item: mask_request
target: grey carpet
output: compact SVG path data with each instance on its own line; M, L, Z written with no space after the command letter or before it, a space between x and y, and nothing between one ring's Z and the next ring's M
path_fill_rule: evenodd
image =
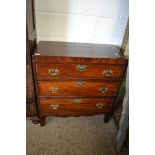
M66 118L58 117L47 117L45 127L40 127L39 123L34 125L30 120L27 120L27 132L26 139L27 137L26 147L27 155L128 155L128 152L124 152L118 153L116 149L116 140L117 130L113 121L113 120L109 121L108 123L104 123L103 120L103 115L96 115L98 116L82 117L70 117Z

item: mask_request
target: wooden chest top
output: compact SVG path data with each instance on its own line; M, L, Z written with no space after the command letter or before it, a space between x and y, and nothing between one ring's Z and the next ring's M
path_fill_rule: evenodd
M35 52L33 55L33 60L45 61L47 62L49 61L62 63L67 62L73 63L75 62L80 63L78 62L93 63L112 64L120 65L124 65L127 63L125 59L127 58L125 57L120 55L120 47L114 45L100 44L83 43L69 42L41 41L39 43Z

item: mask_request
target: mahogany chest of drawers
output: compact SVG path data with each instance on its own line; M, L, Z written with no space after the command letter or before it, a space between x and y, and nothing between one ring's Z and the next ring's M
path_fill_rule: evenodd
M100 114L105 114L104 121L107 122L114 111L114 107L118 92L124 75L127 67L128 61L124 56L120 55L120 51L119 47L112 45L91 44L83 43L52 42L41 41L38 46L32 57L37 101L41 126L44 126L46 116L82 116Z

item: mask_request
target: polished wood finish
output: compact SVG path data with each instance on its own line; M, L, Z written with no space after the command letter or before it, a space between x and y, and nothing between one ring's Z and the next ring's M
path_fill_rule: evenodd
M46 41L40 41L38 45L37 54L39 54L43 56L57 56L64 57L62 56L68 57L72 57L95 58L117 58L119 55L120 48L117 46L113 45L109 45L105 44L106 45L100 44L83 43L69 42L58 42L54 41L50 42Z
M111 45L102 45L79 43L52 42L51 42L40 42L32 57L33 61L33 66L35 81L38 105L40 118L42 127L45 123L45 118L50 115L57 116L86 116L98 114L102 113L105 114L104 121L107 123L114 111L115 102L123 77L125 73L128 62L127 58L120 54L120 50L117 46Z
M109 82L91 81L86 80L84 81L79 81L76 80L72 81L38 81L38 83L39 97L46 96L105 96L115 97L119 87L119 82ZM58 91L54 93L53 93L49 90L51 87L55 87L58 88ZM104 87L108 88L108 91L104 93L99 89L101 88ZM78 81L79 82L84 82L85 85L80 87L81 86L77 86Z
M104 122L106 123L110 120L112 113L113 115L112 111L108 111L110 112L105 112L104 115L105 115L104 118Z
M59 113L70 113L68 112L76 113L76 116L79 112L79 115L86 112L96 113L103 113L103 112L111 109L112 108L112 104L114 100L115 99L103 98L53 98L55 99L48 98L50 99L44 98L40 98L40 106L41 114L45 114L50 115L52 113L54 115L59 115ZM60 106L56 109L54 109L50 106L52 105L58 105ZM97 104L101 104L104 106L98 109Z
M46 116L44 115L40 115L39 119L40 117L40 126L44 126L45 124L45 120Z
M37 72L37 76L38 80L46 79L51 80L49 79L62 78L82 78L89 78L94 79L98 78L110 80L120 80L122 77L125 67L126 66L122 66L118 65L117 66L113 65L106 65L90 64L84 64L86 63L78 64L56 64L42 63L38 63L36 64ZM56 69L60 72L56 75L52 75L49 73L49 69ZM86 66L86 70L85 71L81 71L77 70L79 65L84 65ZM108 70L112 71L112 75L110 76L105 76L107 75L103 72L107 71Z
M116 58L95 58L85 57L87 58L79 57L73 57L57 56L52 56L36 55L39 53L35 53L31 56L33 57L33 61L39 62L42 63L57 63L59 62L60 64L69 63L81 63L94 64L111 65L125 65L125 67L128 63L127 61L128 57L126 56L121 56L121 55Z

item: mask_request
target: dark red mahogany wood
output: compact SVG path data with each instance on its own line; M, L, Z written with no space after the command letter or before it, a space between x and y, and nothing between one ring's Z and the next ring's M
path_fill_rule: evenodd
M104 122L108 122L115 109L114 108L115 103L122 80L125 74L126 68L128 63L128 59L120 54L120 48L116 46L112 45L108 45L94 44L83 43L51 42L41 41L38 45L37 50L35 50L32 57L35 83L39 113L40 122L41 126L44 126L46 116L86 116L100 114L105 114ZM105 74L105 70L111 73L109 74ZM49 71L52 70L52 73Z

